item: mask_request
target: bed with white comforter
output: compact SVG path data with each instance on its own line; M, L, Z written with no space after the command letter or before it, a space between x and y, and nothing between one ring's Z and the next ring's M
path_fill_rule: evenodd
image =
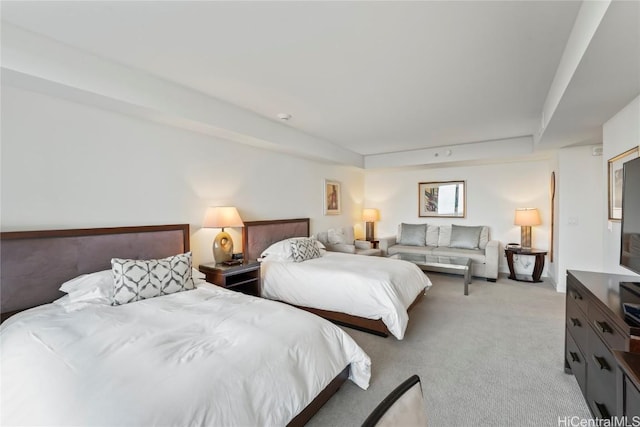
M294 305L338 312L370 319L381 319L392 335L399 339L403 339L409 318L407 310L417 297L431 286L430 280L415 264L405 261L380 257L356 255L334 252L325 252L320 257L298 262L272 256L267 249L262 260L261 271L263 279L263 297L283 301Z
M1 425L124 425L153 426L222 425L283 426L309 404L347 364L351 364L350 379L363 389L369 387L370 359L349 336L326 320L286 305L229 291L209 284L200 284L197 289L149 299L119 306L93 304L65 305L63 301L38 307L15 315L0 326L1 356ZM402 294L401 301L410 299Z

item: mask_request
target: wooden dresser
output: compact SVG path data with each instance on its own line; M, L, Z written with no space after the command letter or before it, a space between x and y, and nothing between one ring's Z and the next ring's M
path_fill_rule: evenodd
M624 397L617 380L618 363L612 350L640 352L640 325L623 312L634 304L640 304L640 286L631 283L639 281L637 277L591 272L568 270L567 275L565 352L565 372L574 374L591 411L594 417L601 418L622 417L620 401Z

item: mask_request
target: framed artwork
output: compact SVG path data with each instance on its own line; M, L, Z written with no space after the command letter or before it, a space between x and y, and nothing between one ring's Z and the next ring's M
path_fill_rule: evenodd
M628 161L638 157L639 155L639 147L635 147L608 160L608 219L614 221L621 221L622 201L622 196L623 164Z
M337 215L341 214L341 186L340 182L331 180L325 180L324 185L324 215Z
M423 182L419 183L418 193L419 217L445 217L462 218L466 217L466 198L465 181L447 181L443 182Z

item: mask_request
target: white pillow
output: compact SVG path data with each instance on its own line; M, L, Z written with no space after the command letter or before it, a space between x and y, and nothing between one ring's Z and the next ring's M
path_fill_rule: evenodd
M206 275L198 270L194 268L192 268L192 278L195 284L198 285L204 283L206 283Z
M82 275L63 283L59 290L69 294L69 303L82 302L100 303L110 305L113 293L114 279L111 270L106 270Z

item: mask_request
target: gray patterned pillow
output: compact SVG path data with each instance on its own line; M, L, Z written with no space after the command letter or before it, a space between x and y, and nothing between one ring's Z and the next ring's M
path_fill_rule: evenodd
M195 285L192 276L192 252L156 260L143 260L121 259L115 258L111 260L114 283L114 289L112 305L119 305L168 294L194 289Z
M479 240L482 229L482 227L478 226L477 227L465 226L452 225L450 242L449 246L450 248L473 249L477 249L479 245Z
M321 254L317 244L316 240L312 238L302 239L290 240L290 244L292 256L295 262L300 262L311 259L315 258L319 258Z

